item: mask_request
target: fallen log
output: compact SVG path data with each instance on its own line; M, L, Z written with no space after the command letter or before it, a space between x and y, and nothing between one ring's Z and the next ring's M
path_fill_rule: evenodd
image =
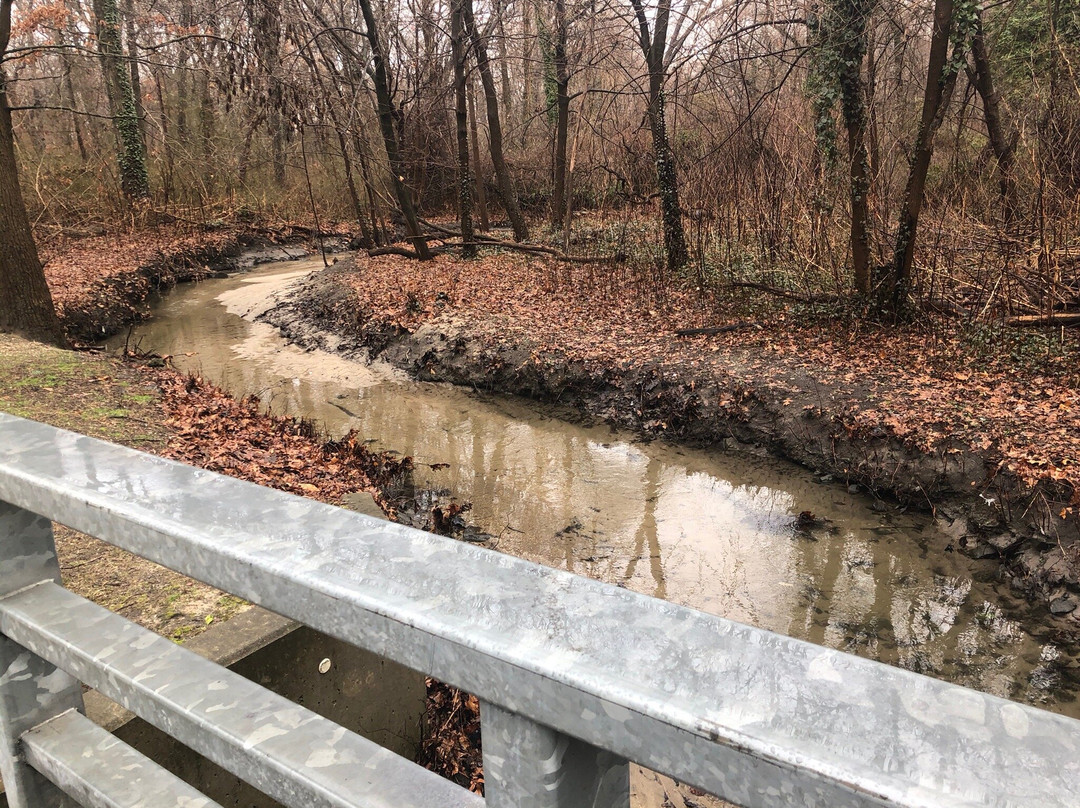
M368 257L376 257L386 255L397 255L417 260L421 260L420 255L414 250L402 247L391 246L377 248L366 250ZM430 254L434 256L440 254L446 250L443 248L430 248Z
M480 234L474 234L472 241L447 244L447 246L459 247L472 246L478 247L487 246L534 254L550 255L558 260L570 263L621 263L629 257L624 253L616 253L610 256L576 256L568 254L554 248L544 246L504 241ZM448 236L458 238L463 238L461 233L421 219L423 225L435 231L439 236Z
M1057 313L1046 315L1018 315L1006 318L1005 325L1020 327L1047 326L1060 326L1065 327L1080 326L1080 312L1070 312L1068 313Z
M751 328L758 330L762 330L762 326L756 322L748 321L743 321L722 326L681 329L676 330L676 335L681 337L690 336L709 336Z

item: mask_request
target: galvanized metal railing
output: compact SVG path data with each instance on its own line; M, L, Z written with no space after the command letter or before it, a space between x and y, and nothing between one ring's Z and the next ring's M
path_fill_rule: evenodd
M445 808L480 805L485 800L61 588L49 519L65 524L464 689L480 697L487 803L494 808L614 807L628 804L629 760L750 808L805 806L811 808L1080 805L1080 722L680 607L595 581L30 422L0 413L0 764L12 808L45 808L70 797L89 806L209 806L214 804L81 716L80 683L88 684L286 805Z

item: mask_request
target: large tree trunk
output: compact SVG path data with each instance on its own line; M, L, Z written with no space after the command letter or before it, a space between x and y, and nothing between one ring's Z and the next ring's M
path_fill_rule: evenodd
M649 72L648 116L653 138L661 205L668 270L673 271L687 264L689 255L682 223L677 172L667 133L664 88L665 73L664 60L671 0L659 0L654 31L651 36L642 0L631 0L639 28L639 41Z
M14 145L14 137L6 87L6 77L0 72L0 330L15 332L36 340L62 346L66 344L37 252L20 188ZM0 0L0 58L6 51L10 36L11 0Z
M502 131L499 114L497 94L485 45L479 33L473 17L471 0L464 0L463 7L465 23L471 39L485 97L487 110L489 149L495 171L499 195L510 221L516 242L527 240L529 236L527 225L521 212L504 157Z
M568 208L567 199L567 147L570 99L569 94L569 72L566 47L568 37L565 0L555 0L555 26L553 43L553 57L556 85L556 117L555 149L553 165L554 183L551 217L552 227L557 230L563 226Z
M134 0L125 0L124 6L125 22L125 29L127 41L127 57L129 61L130 78L137 122L145 154L147 150L147 137L145 113L139 65L139 58L136 34Z
M432 256L425 239L420 233L415 207L409 190L404 183L406 168L401 157L394 117L394 108L390 89L391 85L390 71L383 50L370 0L358 0L365 20L366 34L371 50L371 57L374 67L373 74L380 126L389 164L393 189L406 223L407 231L418 256L424 260L430 260Z
M455 129L457 152L457 174L459 217L465 258L476 255L472 217L472 179L470 168L466 68L467 52L463 5L464 0L451 0L451 30L452 56L454 64L455 114Z
M974 68L974 83L982 101L985 121L991 146L997 162L999 177L999 189L1002 201L1004 226L1008 229L1014 223L1017 212L1017 193L1014 175L1016 132L1002 112L999 96L994 85L986 42L980 13L976 23L976 28L971 45Z
M282 26L281 9L276 0L253 0L248 9L254 34L254 47L259 63L262 79L265 83L266 119L270 137L272 174L275 185L280 188L285 185L287 168L286 161L286 148L287 132L284 108L284 93L280 75Z
M947 70L950 40L953 20L953 0L935 0L933 26L922 112L918 131L909 162L909 172L903 198L890 276L886 287L881 290L881 301L884 312L895 318L901 315L908 301L919 218L924 201L926 181L933 151L934 136L939 128L955 82L955 74L950 76Z
M871 252L869 214L870 173L866 141L866 108L861 76L861 65L867 50L866 30L872 4L863 0L848 0L844 5L845 18L838 50L841 66L839 81L847 139L849 166L849 193L851 209L850 236L854 283L857 294L867 295L870 291L870 274Z
M119 164L122 190L129 199L149 198L150 192L145 149L142 138L136 101L131 81L131 75L125 64L121 39L120 16L117 0L93 0L93 8L97 24L98 47L110 109L119 146Z

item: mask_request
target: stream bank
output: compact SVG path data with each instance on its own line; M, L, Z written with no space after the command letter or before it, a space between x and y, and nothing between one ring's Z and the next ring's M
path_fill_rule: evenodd
M233 224L216 226L159 227L114 234L56 240L41 248L45 271L57 310L68 338L78 343L96 343L147 317L154 299L178 284L219 277L269 262L295 259L313 252L311 229L300 227ZM342 236L327 235L327 248L342 249L346 241Z
M945 552L962 552L993 566L996 576L1045 607L1044 619L1075 636L1077 595L1075 492L1070 483L1050 477L1034 482L1010 471L990 448L945 436L933 452L864 416L874 407L852 403L881 397L881 389L869 379L828 377L791 362L768 362L755 347L672 342L666 353L647 352L640 358L595 353L585 358L536 338L500 312L489 316L456 302L452 291L433 286L426 302L410 291L405 304L420 313L407 327L389 311L367 307L356 293L370 261L347 259L298 283L290 296L261 316L297 345L353 355L376 356L420 379L521 396L573 409L585 419L632 430L642 436L697 446L752 445L813 470L822 479L874 497L879 510L913 509L933 512L939 526L952 537ZM400 275L424 272L404 264ZM410 278L401 277L401 289L409 289Z

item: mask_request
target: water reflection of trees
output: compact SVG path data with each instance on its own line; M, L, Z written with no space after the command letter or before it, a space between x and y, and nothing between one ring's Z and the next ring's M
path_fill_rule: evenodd
M637 446L601 430L566 424L512 403L489 406L460 392L397 380L363 388L336 375L303 374L273 353L287 349L208 300L205 305L184 307L183 317L156 325L154 350L172 354L239 395L258 390L276 411L309 416L334 433L356 428L382 446L413 455L421 463L451 463L446 471L432 472L419 465L419 476L475 502L479 526L502 537L500 549L806 639L1002 695L1039 702L1057 698L1070 677L1067 662L1055 647L1037 642L996 606L993 588L975 583L955 565L944 573L933 571L917 543L917 523L900 516L891 524L835 487L824 486L771 461L659 445ZM805 509L836 528L798 536L792 522Z

